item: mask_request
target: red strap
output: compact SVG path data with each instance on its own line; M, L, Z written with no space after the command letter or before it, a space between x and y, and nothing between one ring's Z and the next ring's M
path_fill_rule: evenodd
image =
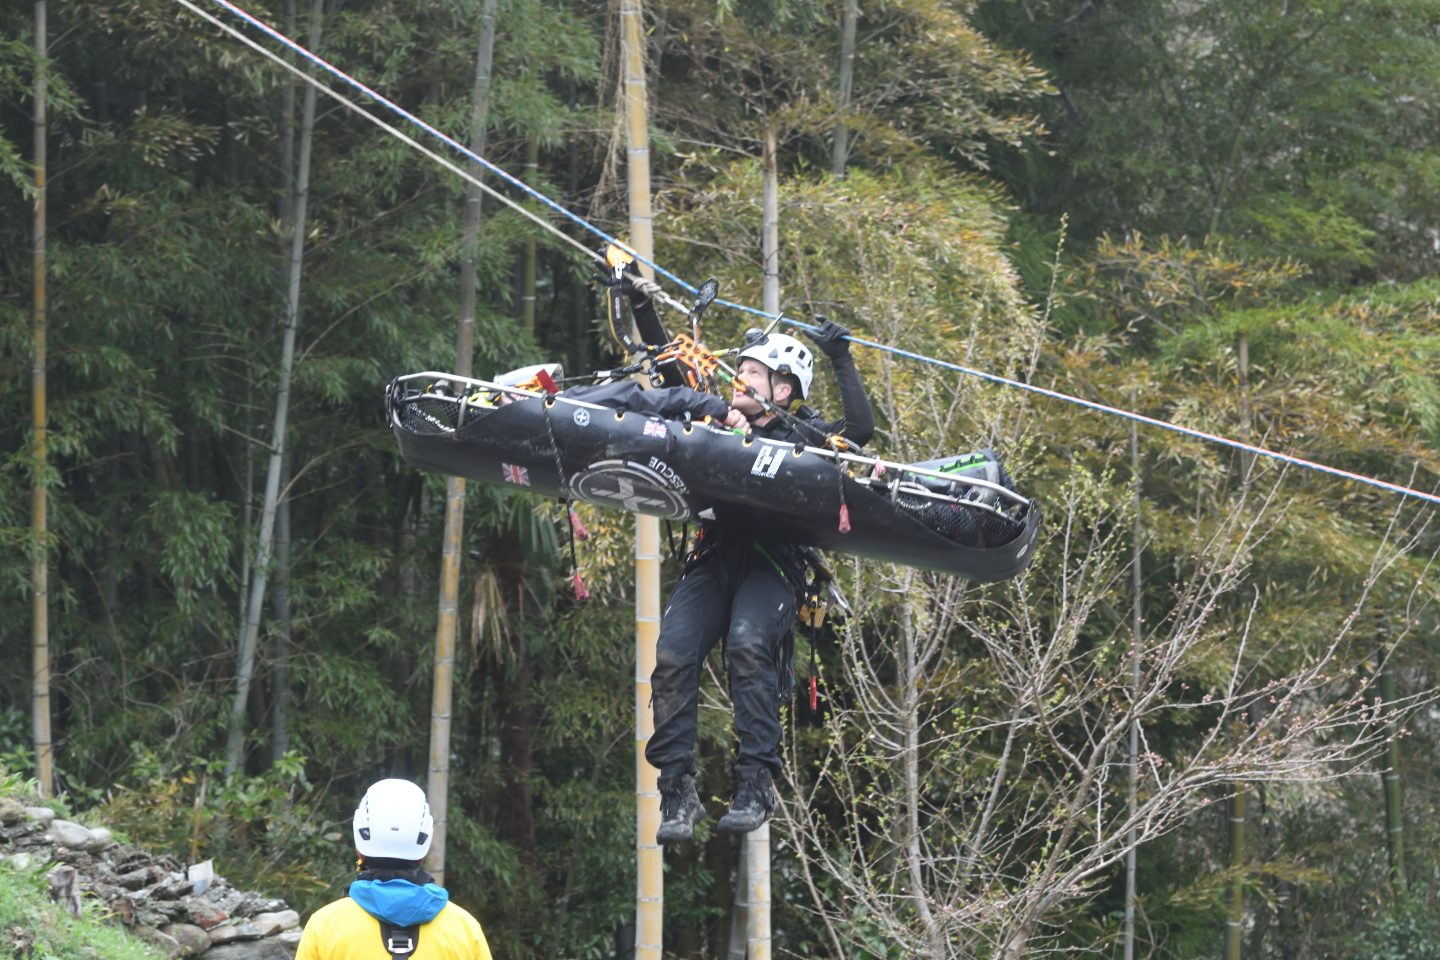
M848 504L842 503L839 509L839 520L838 529L841 534L848 534L852 530L849 515Z
M581 542L586 542L589 537L588 531L579 515L572 506L569 510L569 517L572 534L575 540Z
M809 706L812 713L817 712L818 708L818 681L816 675L812 673L809 679Z

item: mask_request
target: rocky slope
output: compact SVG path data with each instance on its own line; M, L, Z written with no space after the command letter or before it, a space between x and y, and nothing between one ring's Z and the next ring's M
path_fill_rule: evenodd
M206 960L293 960L300 933L299 915L280 900L233 888L221 877L192 879L189 870L169 856L158 856L115 841L109 830L58 819L49 808L26 806L12 797L0 797L0 857L13 869L46 869L51 898L77 913L82 901L96 901L109 916L173 957L203 955Z

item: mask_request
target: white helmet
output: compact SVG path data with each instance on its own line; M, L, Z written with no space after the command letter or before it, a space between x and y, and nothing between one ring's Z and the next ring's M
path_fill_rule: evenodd
M737 361L749 358L756 360L775 372L784 375L792 375L799 381L799 400L807 397L813 378L814 355L812 349L795 338L785 334L772 333L754 338L747 334L747 344L739 353Z
M430 849L433 832L433 820L425 794L416 783L401 779L386 779L373 784L366 792L355 812L353 823L354 844L357 852L368 858L384 858L414 861L423 859Z

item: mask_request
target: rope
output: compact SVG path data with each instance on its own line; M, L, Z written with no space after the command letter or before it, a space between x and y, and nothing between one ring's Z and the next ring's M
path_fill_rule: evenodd
M1086 399L891 346L876 343L852 336L847 338L853 343L996 383L1081 406L1089 409L1279 461L1440 505L1440 496L1248 443ZM787 318L785 322L812 332L819 328Z
M494 174L516 189L609 244L618 245L637 260L647 265L691 294L697 294L700 289L655 262L640 255L629 246L506 171L293 40L229 0L209 0L215 4L399 117L442 142L471 161ZM232 27L198 8L189 0L175 0L181 5L233 36L326 94L480 188L489 195L522 213L541 226L581 249L591 258L603 262L603 257L467 173L403 133L337 93ZM779 317L739 303L718 299L714 302L773 321ZM675 306L652 281L653 293Z
M234 37L247 46L271 60L347 108L413 148L482 191L558 237L592 259L602 263L605 257L557 228L552 224L500 192L446 158L428 148L400 130L325 85L287 61L246 36L237 29L202 10L189 0L175 0L201 18ZM499 172L516 183L521 183L482 159L484 165ZM479 159L474 153L464 150L468 157ZM324 63L307 52L306 57Z
M377 104L438 140L564 218L610 244L617 244L661 274L692 293L698 290L652 261L638 255L627 245L522 181L433 126L228 0L209 0L213 3L372 100ZM307 82L370 119L457 173L458 169L392 127L381 122L359 106L350 103L327 87L214 17L201 11L189 0L175 1L295 73ZM495 192L467 174L461 175L511 207L525 213L541 225L572 243L578 243L551 224L529 213L509 199ZM589 257L604 261L596 252L580 245Z
M851 343L1032 393L1259 456L1440 505L1440 496L1219 435L1188 427L899 348L851 336ZM616 244L692 295L700 289L652 261L637 254L633 249L388 99L228 0L209 0L401 118L434 137L526 195L609 244ZM344 105L585 253L588 257L603 262L603 257L540 217L349 100L217 18L199 9L189 0L175 0L179 4L238 39ZM818 330L813 325L739 303L717 298L714 302L764 319L772 326L779 321L810 333ZM674 305L654 282L641 287Z

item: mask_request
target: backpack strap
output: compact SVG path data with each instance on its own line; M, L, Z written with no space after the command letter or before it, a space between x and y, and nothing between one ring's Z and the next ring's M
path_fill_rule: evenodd
M393 960L406 960L411 957L418 946L420 927L416 925L403 927L392 924L384 920L379 920L382 945Z

